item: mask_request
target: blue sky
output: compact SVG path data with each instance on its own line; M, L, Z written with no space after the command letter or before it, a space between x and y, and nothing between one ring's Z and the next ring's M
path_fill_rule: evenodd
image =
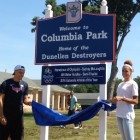
M41 77L41 65L36 65L34 64L35 42L35 34L31 32L32 25L29 23L31 22L33 17L36 16L42 18L45 16L41 13L45 8L45 0L38 0L36 1L32 0L26 1L28 0L13 0L11 1L7 0L3 0L5 1L1 1L0 8L0 19L1 17L0 26L0 71L4 72L5 71L9 73L13 73L13 71L14 67L18 64L24 65L26 67L26 71L25 76L32 79L40 79ZM126 38L123 44L123 46L119 55L118 66L120 70L118 71L120 71L117 76L117 77L121 78L121 68L123 64L123 62L127 59L131 59L134 65L134 71L133 76L134 78L138 76L140 76L140 44L139 42L140 38L139 34L140 32L140 28L139 24L140 20L140 14L138 14L132 22L131 31ZM57 0L57 4L66 3L66 2L70 2L72 0ZM108 63L108 76L110 73L110 63Z

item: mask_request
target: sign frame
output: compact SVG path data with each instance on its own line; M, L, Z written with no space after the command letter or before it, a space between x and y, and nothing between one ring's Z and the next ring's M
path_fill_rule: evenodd
M60 64L81 63L88 63L109 62L113 62L115 59L116 43L116 15L114 14L107 14L109 15L99 14L83 13L82 16L83 18L77 23L66 23L66 15L62 15L58 17L47 19L41 19L37 20L36 42L35 49L35 64L37 65L54 64ZM57 41L53 41L54 38L58 36L65 37L65 33L69 38L70 39L65 39ZM95 18L94 23L92 27L85 22L91 18ZM106 23L106 19L108 21L109 18L110 20L110 24ZM74 37L74 40L71 40L70 37ZM101 21L105 21L102 25ZM107 29L103 29L104 26ZM98 22L99 19L102 20ZM53 27L51 30L49 28ZM47 28L47 33L45 28ZM94 32L95 28L97 30ZM98 25L100 26L102 27L98 27ZM101 36L101 40L99 39ZM86 32L86 34L83 33ZM45 40L50 40L48 41Z
M66 65L48 66L42 66L42 70L41 85L64 85L81 84L106 84L106 64L86 64L82 65L78 64L80 65Z

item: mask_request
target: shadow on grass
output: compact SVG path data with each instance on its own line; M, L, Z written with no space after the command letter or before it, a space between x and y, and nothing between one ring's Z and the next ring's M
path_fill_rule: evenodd
M24 113L24 117L33 117L33 114L30 112L26 113Z

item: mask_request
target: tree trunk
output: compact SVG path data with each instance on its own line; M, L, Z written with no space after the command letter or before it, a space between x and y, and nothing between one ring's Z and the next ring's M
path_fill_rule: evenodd
M118 72L117 63L117 59L113 62L112 63L111 68L111 72L109 80L107 86L107 99L111 99L113 96L114 89L116 81L116 77Z

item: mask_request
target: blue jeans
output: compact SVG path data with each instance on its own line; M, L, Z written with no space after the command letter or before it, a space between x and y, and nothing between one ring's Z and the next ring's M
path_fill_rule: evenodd
M125 118L123 118L117 117L118 125L119 130L121 134L123 140L134 140L134 120L129 120Z

